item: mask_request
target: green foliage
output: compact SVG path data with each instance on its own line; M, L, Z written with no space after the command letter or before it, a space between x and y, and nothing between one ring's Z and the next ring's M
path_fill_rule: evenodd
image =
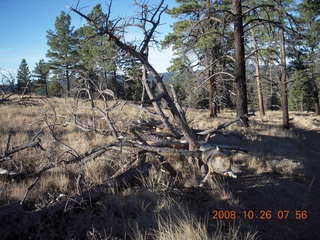
M21 64L20 62L19 68L17 74L17 88L18 92L23 92L24 89L27 85L29 81L30 83L31 77L30 71L28 65L26 61L26 59L22 59Z
M143 88L141 81L142 75L142 65L138 62L134 60L130 59L129 58L124 66L123 64L123 70L125 74L125 78L123 84L124 93L124 97L126 100L139 101L140 101L142 96Z
M102 68L107 72L115 71L114 70L116 67L116 61L117 49L114 43L108 41L105 37L97 35L94 27L90 25L86 25L76 30L75 34L79 40L79 44L77 49L78 55L79 53L81 67L87 70L93 69L98 70ZM99 19L100 24L103 25L106 18L106 16L103 12L100 4L96 5L88 16L94 19Z
M51 96L61 97L63 92L63 89L60 83L59 84L59 80L56 74L48 83L48 95Z
M189 59L185 57L177 57L170 62L172 63L168 70L173 73L172 79L172 83L171 83L174 87L178 96L178 97L183 104L190 107L199 107L202 103L202 107L206 107L204 106L208 104L203 105L203 99L207 99L205 90L204 92L201 88L195 91L197 85L194 73L187 68L191 64Z
M293 74L292 78L294 82L291 88L289 100L289 106L290 110L301 111L314 111L314 98L312 93L313 89L309 79L307 75L303 71L299 70L298 70Z
M309 47L309 51L313 52L317 47L319 51L319 45L320 41L319 37L320 27L320 2L316 0L303 0L298 6L299 11L300 15L300 20L304 27L304 32L303 32L306 42L307 47Z
M56 18L55 27L55 31L50 30L47 32L48 44L50 48L48 51L47 55L50 59L50 63L51 63L53 67L59 68L73 65L75 61L77 39L75 35L71 26L71 20L70 16L66 14L62 11L60 15Z
M92 91L94 91L93 83L98 86L102 85L109 88L114 92L116 97L120 97L121 93L120 86L116 79L118 64L119 64L118 49L114 43L109 41L105 36L101 36L97 34L95 27L89 24L87 24L74 31L77 37L79 42L77 49L77 52L79 56L78 68L83 79L90 79L89 86ZM97 4L88 15L91 19L96 19L99 25L105 26L106 16L103 12L100 4ZM106 77L111 75L113 77Z
M71 17L62 11L60 15L56 18L54 31L50 30L47 32L47 36L49 49L47 53L47 57L49 58L49 62L54 74L64 75L64 81L66 82L68 92L70 89L70 79L73 71L76 67L78 61L78 57L77 48L78 40L71 26Z
M38 94L48 96L48 80L50 68L49 64L45 63L43 59L42 59L38 62L37 62L35 67L33 71L33 76L34 78L32 86L34 91Z
M211 2L203 0L185 0L183 1L175 1L180 5L168 11L169 14L178 19L173 26L173 32L169 33L162 42L162 47L167 47L171 46L175 52L176 57L171 63L169 70L174 73L174 84L185 100L185 103L191 106L208 105L208 97L205 97L205 92L212 90L214 99L210 100L217 102L221 97L222 90L213 86L223 84L216 84L218 80L210 77L215 73L220 72L222 68L224 72L230 71L229 67L232 65L228 59L221 56L227 55L231 52L232 48L230 33L232 33L228 25L230 21L221 9L230 8L230 1L219 1ZM202 89L195 92L191 90L196 88L200 83L206 81ZM197 69L191 66L198 62ZM196 94L200 95L197 98ZM200 70L203 71L199 74ZM229 94L229 92L224 93Z

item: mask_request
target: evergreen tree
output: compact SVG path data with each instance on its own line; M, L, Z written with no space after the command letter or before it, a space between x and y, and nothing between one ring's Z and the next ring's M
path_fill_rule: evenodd
M310 80L303 70L298 70L293 74L292 78L294 82L291 88L290 94L289 103L290 110L301 111L314 111L314 104L313 91L313 87Z
M319 89L320 84L317 80L320 74L317 70L319 67L320 41L319 35L320 29L320 2L316 0L303 0L298 6L299 11L300 19L303 29L302 33L304 37L300 42L300 52L302 52L304 56L304 67L309 78L310 84L312 86L311 93L313 99L314 105L315 103L314 109L317 115L320 115Z
M63 89L62 85L63 83L61 80L62 77L57 74L56 74L51 77L49 82L48 83L48 95L51 96L61 97L63 93Z
M230 36L231 32L227 26L230 22L220 9L230 7L230 2L223 2L200 0L178 1L179 6L168 11L169 14L180 19L173 25L173 32L167 35L165 39L162 43L164 47L173 46L177 58L172 61L171 71L173 70L176 76L188 75L193 74L193 80L200 79L201 82L205 82L206 90L208 91L210 116L214 118L217 114L217 107L221 102L221 90L218 88L224 84L218 81L222 78L220 74L222 67L224 72L229 72L230 64L230 60L222 56L230 54L231 45ZM199 72L195 72L192 68L191 65L196 65L203 69L200 74L196 76ZM193 94L190 90L186 89L188 94ZM192 55L193 61L187 58ZM201 84L194 82L195 86ZM197 64L191 64L191 62L197 62Z
M33 75L34 79L33 84L33 88L37 93L44 94L48 97L48 79L50 67L47 63L46 64L42 58L39 62L37 62L35 67L33 71Z
M121 68L124 73L125 78L123 82L124 96L126 100L136 101L137 102L141 100L143 90L143 86L141 82L142 74L142 65L137 61L129 57L129 58L125 60L121 66Z
M106 82L107 87L113 91L118 98L120 94L119 84L116 79L117 77L116 72L117 74L117 55L118 53L115 44L109 41L102 36L97 35L94 26L88 24L76 30L76 34L79 40L79 44L77 50L79 57L79 69L81 69L81 73L85 79L90 79L89 84L90 89L92 89L92 83L96 83L98 85L98 81L101 83L102 80ZM100 4L96 5L88 16L94 19L99 19L99 23L102 25L106 18L106 16L103 12ZM111 78L107 77L111 75ZM92 36L96 35L95 37Z
M19 93L21 93L25 92L25 93L29 91L30 85L31 76L28 65L26 61L26 59L22 59L22 60L19 67L17 74L17 89Z
M63 81L65 82L67 93L69 95L71 87L71 78L73 74L76 67L78 61L77 46L78 41L71 25L71 19L69 15L62 11L60 15L56 18L54 31L50 30L47 32L47 36L49 48L47 55L51 67L54 71L54 73L58 74L63 77Z

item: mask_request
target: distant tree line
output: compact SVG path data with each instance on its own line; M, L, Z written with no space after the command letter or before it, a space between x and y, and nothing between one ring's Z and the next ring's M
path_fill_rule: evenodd
M184 104L191 107L209 107L210 117L216 117L222 108L235 108L239 116L247 113L248 111L258 109L263 118L266 110L283 110L283 127L288 127L288 110L313 111L320 115L319 99L320 69L320 39L318 35L320 31L320 2L316 0L304 0L298 3L292 0L252 1L231 0L227 1L197 0L177 1L177 6L166 12L176 19L172 32L167 35L161 43L162 47L173 47L175 56L168 71L173 75L171 80ZM56 19L54 30L48 30L47 35L49 49L47 53L48 63L41 59L30 73L25 59L22 60L17 77L17 90L37 93L48 96L70 96L74 88L85 85L94 91L94 85L103 85L112 90L117 98L140 101L143 93L143 86L139 80L145 75L143 65L138 61L122 51L105 37L97 34L95 27L89 23L75 30L71 25L71 17L63 11ZM96 22L104 22L106 17L100 5L96 5L88 16Z

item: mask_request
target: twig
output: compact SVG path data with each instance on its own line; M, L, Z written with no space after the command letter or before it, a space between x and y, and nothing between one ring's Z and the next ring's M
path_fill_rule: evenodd
M23 198L20 202L20 205L24 205L23 204L26 199L28 195L34 187L38 182L41 176L40 174L34 181L27 189Z
M10 131L9 133L6 146L5 151L5 153L9 151L10 143L12 134Z

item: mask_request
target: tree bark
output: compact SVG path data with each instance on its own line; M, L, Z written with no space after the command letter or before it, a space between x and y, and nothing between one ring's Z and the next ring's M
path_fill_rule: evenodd
M147 82L147 70L145 66L143 64L142 71L142 82ZM143 85L142 93L141 98L141 105L142 107L144 103L145 93L145 86Z
M66 96L69 97L70 95L70 79L68 67L66 69L66 77L67 91Z
M260 73L260 69L259 58L257 54L255 56L255 63L256 79L257 93L258 97L259 107L260 117L266 116L265 115L264 100L262 91ZM253 50L256 51L257 51L257 44L255 35L254 30L251 31L252 35L253 45Z
M236 102L236 111L238 117L243 116L242 122L245 127L249 127L247 113L248 113L247 98L246 78L245 65L245 56L244 41L243 24L242 17L241 0L232 0L232 11L234 15L234 34L235 56L235 79L237 96L236 97L237 101Z
M209 107L210 117L212 118L216 118L217 116L218 111L217 107L218 107L214 97L215 88L214 83L215 85L215 81L214 78L211 78L209 82Z
M282 28L279 29L280 50L280 66L281 76L280 80L281 92L281 98L282 118L282 124L284 129L289 129L289 121L288 102L288 101L287 81L286 80L287 76L286 69L286 58L285 43L284 32Z
M320 106L319 101L318 92L314 91L315 98L314 96L315 100L315 113L316 115L320 115Z

